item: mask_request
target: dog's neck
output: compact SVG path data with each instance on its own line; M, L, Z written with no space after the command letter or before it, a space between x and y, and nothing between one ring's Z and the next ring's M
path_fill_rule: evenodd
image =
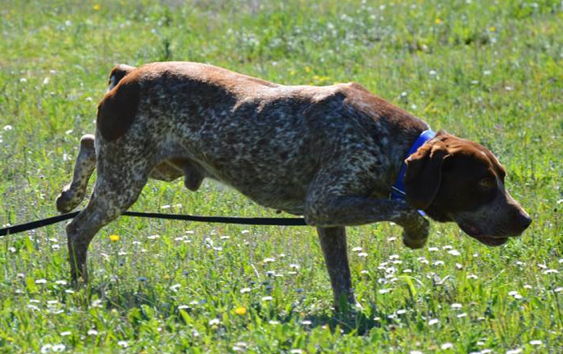
M393 130L393 142L388 151L387 155L390 159L389 163L390 165L389 172L386 178L386 195L389 196L391 191L391 187L395 185L399 176L400 172L405 160L410 154L409 152L422 133L430 129L430 126L422 120L413 117L414 119L408 121L408 127L402 122L401 126ZM393 122L389 122L392 128L394 126Z
M427 129L420 134L412 144L409 149L407 153L405 154L395 182L391 189L390 198L394 200L406 200L406 195L404 183L404 180L406 173L407 166L404 160L414 153L423 145L429 140L436 136L436 133L430 129Z

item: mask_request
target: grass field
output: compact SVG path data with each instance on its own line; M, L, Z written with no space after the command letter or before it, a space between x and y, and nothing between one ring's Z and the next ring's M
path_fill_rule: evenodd
M524 236L499 248L488 248L463 235L455 225L433 224L429 245L415 252L402 246L399 227L385 223L349 229L349 247L355 291L363 309L357 314L336 317L331 310L332 294L314 228L246 227L121 218L101 231L90 247L91 287L73 290L69 284L64 223L0 239L0 352L177 352L411 352L554 353L563 351L562 158L562 4L557 0L453 1L304 1L217 0L203 1L75 1L3 0L0 9L0 224L15 224L55 214L54 198L69 180L80 136L94 131L95 108L105 91L108 72L116 62L134 65L163 60L185 60L206 62L285 84L322 84L355 81L429 122L433 127L481 142L493 150L508 170L508 187L535 220ZM275 216L226 187L208 182L195 194L184 189L181 182L170 184L151 181L132 210L177 212L206 215Z

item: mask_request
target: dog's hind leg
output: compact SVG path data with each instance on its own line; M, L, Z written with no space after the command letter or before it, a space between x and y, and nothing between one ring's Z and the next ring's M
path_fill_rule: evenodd
M56 206L58 211L62 213L68 212L75 208L84 198L88 182L88 181L94 170L96 165L96 156L93 135L88 134L81 137L79 152L75 164L73 178L71 183L64 187L61 193L56 200Z
M150 169L147 161L142 157L146 152L139 149L132 152L137 156L123 155L114 152L98 155L98 175L90 201L86 208L68 224L66 231L68 240L69 257L71 268L71 277L74 285L81 279L86 283L88 279L86 262L88 246L95 235L101 228L115 219L132 205L137 199L148 178Z

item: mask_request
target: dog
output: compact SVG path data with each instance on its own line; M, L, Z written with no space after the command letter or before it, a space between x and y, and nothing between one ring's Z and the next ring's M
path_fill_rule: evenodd
M531 223L531 218L504 187L505 170L496 157L485 147L442 131L433 134L425 122L374 95L359 84L351 83L320 87L280 85L210 65L188 62L156 62L136 68L119 64L110 73L108 91L98 106L95 135L82 136L72 182L64 188L56 202L59 212L69 212L83 200L89 178L96 168L97 177L92 195L86 208L66 226L72 279L74 284L88 281L86 262L88 245L98 230L116 218L136 201L148 178L170 181L183 177L186 188L196 192L205 178L210 178L232 187L260 205L304 217L307 224L317 228L337 307L355 304L347 255L345 227L385 221L393 222L403 227L403 243L410 248L423 248L428 236L429 223L423 215L440 222L456 222L466 234L489 246L501 246L511 237L520 235Z

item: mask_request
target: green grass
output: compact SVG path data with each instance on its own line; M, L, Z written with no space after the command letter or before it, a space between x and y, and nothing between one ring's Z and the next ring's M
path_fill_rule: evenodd
M426 120L433 126L480 142L494 150L509 172L507 186L535 220L524 236L499 248L488 248L465 236L455 225L433 225L429 246L416 252L402 247L399 228L385 223L348 229L354 288L363 309L355 316L334 316L331 310L331 289L313 228L245 227L122 218L101 231L90 248L91 287L75 291L69 287L66 242L63 224L0 239L0 352L35 352L51 349L84 352L228 352L242 350L250 352L407 352L476 352L488 349L498 353L519 349L523 352L561 352L563 344L562 295L562 152L562 4L556 0L454 1L270 1L248 0L226 1L75 1L3 0L0 11L0 193L2 197L0 224L24 222L55 214L54 198L69 180L80 135L93 132L96 106L105 91L108 72L116 62L134 65L161 60L186 60L207 62L283 84L322 84L355 81ZM210 215L274 215L233 191L209 182L195 194L184 189L181 182L170 184L151 181L133 210L158 211L167 204L176 212ZM110 234L120 235L120 241L110 242ZM234 313L237 308L247 309L245 314Z

